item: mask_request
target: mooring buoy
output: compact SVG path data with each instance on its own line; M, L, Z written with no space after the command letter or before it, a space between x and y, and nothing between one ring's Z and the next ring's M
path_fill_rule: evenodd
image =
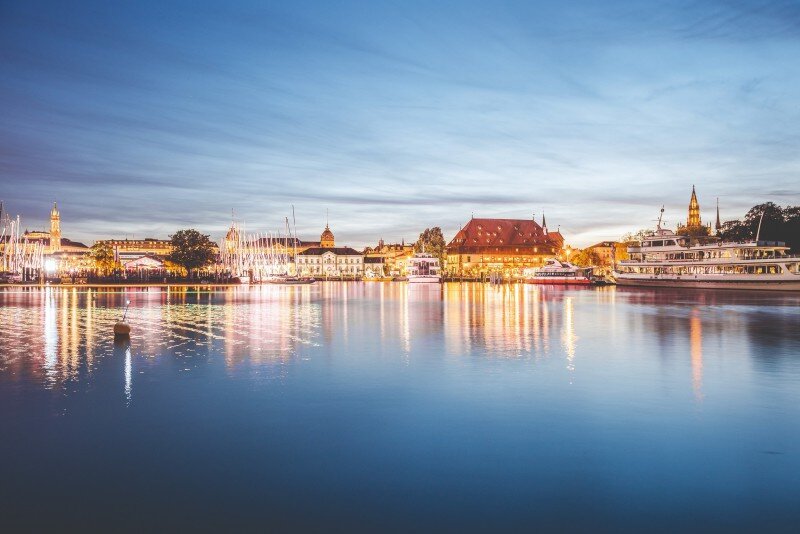
M131 300L127 300L125 308L122 319L120 321L116 322L113 329L115 337L129 337L131 329L130 325L125 322L129 305Z
M131 330L130 325L122 321L115 323L113 330L116 337L117 336L128 336Z

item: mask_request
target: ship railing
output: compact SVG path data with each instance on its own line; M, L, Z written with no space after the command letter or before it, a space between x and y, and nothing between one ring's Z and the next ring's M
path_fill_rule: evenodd
M742 257L720 258L666 259L630 260L618 260L617 263L624 264L657 263L695 263L699 261L704 262L722 262L726 263L746 261L755 261L776 260L787 261L800 260L800 255L794 254L790 255L773 256L761 257Z

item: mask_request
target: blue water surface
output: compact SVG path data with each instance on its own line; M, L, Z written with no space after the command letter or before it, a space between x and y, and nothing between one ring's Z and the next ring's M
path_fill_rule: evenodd
M800 522L800 297L759 293L451 284L416 287L401 283L318 283L313 285L222 288L0 289L0 505L3 525L17 529L69 528L330 531L677 531L795 531ZM130 298L131 341L115 342L111 328Z

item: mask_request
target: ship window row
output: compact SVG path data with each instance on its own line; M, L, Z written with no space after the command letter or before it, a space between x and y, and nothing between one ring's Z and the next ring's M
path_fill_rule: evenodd
M756 265L746 266L737 265L737 266L726 265L724 266L677 266L655 267L624 267L624 272L640 274L648 274L659 275L663 274L670 275L719 274L743 274L760 275L781 274L782 270L779 265L766 265L760 266ZM787 266L790 272L798 273L798 264L794 264Z

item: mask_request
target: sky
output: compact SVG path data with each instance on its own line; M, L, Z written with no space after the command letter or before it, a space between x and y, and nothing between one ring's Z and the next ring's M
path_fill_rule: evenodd
M193 227L220 239L234 216L250 232L278 231L294 206L300 239L317 239L328 217L338 245L360 246L386 241L414 240L425 227L441 226L448 241L470 217L546 218L550 229L559 228L569 244L580 247L653 225L663 203L669 226L685 219L692 185L696 185L704 221L712 221L718 196L723 220L738 218L758 202L800 205L800 3L793 1L646 1L500 2L330 1L52 2L0 0L0 200L31 229L46 228L52 201L59 201L63 237L90 243L99 238L166 237L177 229Z

